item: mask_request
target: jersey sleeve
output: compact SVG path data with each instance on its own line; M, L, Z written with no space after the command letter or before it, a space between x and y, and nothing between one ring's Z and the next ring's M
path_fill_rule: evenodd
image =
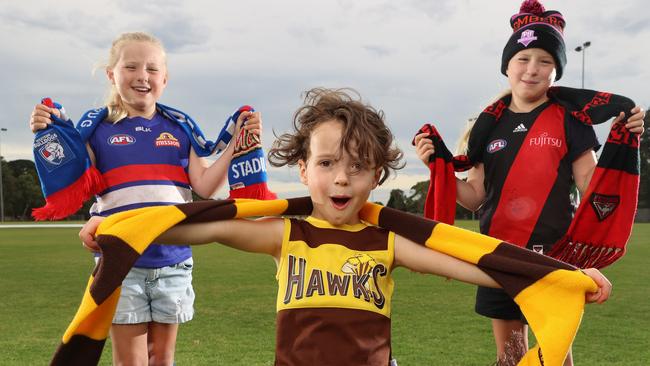
M569 160L572 162L585 152L591 149L597 151L601 146L596 135L594 128L591 126L586 125L575 119L569 115L566 116L566 128Z

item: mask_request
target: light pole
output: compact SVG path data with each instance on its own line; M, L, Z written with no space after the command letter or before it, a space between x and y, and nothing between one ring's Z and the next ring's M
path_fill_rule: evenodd
M0 222L4 222L4 209L3 190L3 186L2 167L2 162L1 143L1 139L0 140ZM8 130L5 128L0 128L0 138L2 134L2 132L6 132Z
M581 88L585 89L584 88L584 80L585 62L585 58L586 48L590 46L591 42L589 41L585 41L581 46L577 46L574 51L581 52L582 52L582 79Z

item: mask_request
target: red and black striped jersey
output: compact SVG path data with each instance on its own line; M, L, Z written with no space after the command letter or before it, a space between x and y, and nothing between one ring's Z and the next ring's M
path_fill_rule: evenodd
M573 183L572 162L587 150L599 147L593 128L576 121L558 104L547 102L528 113L516 113L506 109L491 134L481 157L484 164L486 199L480 211L480 225L482 233L522 246L545 245L544 251L565 234L571 222L573 209L569 194Z

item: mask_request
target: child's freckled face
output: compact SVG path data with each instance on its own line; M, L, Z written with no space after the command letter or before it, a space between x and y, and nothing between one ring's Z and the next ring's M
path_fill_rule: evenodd
M376 187L380 173L369 162L363 161L345 151L341 151L340 145L343 132L343 124L335 119L321 123L310 133L310 151L307 162L299 161L301 181L308 186L314 207L312 215L317 218L326 220L335 225L360 223L358 213L368 198L372 189Z

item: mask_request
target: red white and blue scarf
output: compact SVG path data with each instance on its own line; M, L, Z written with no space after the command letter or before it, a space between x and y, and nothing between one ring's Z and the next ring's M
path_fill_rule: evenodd
M53 123L46 128L36 133L33 148L35 162L46 204L44 207L34 209L32 215L37 220L55 220L62 219L78 211L85 201L107 188L100 173L93 165L86 149L86 143L97 127L108 115L108 109L104 107L86 112L81 118L75 127L70 119L51 116ZM221 153L232 139L237 119L242 111L252 108L248 106L241 107L226 120L215 142L207 140L196 122L188 115L177 109L158 103L156 107L158 112L181 127L190 139L191 145L198 156L203 157ZM50 107L61 109L61 105L53 102L48 98L44 98L42 102ZM255 183L266 182L265 168L264 175L258 175ZM266 198L253 195L247 198ZM241 197L247 196L245 191Z

